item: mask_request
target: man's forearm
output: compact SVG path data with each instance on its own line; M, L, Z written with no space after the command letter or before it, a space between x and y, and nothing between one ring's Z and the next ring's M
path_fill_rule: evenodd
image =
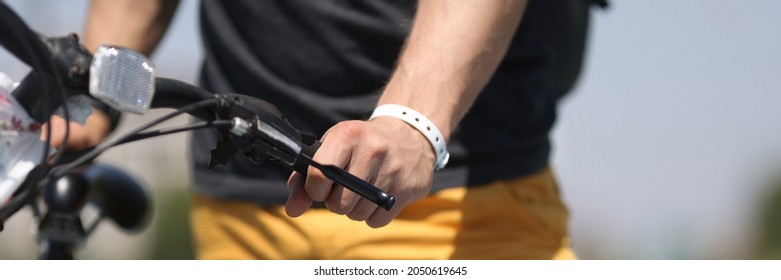
M172 18L178 4L179 0L93 0L90 4L85 29L85 46L93 52L99 44L111 44L130 48L149 56L160 41Z
M414 24L401 56L396 70L379 101L379 104L398 104L410 107L424 114L436 124L447 139L450 135L452 130L463 117L479 93L490 79L505 54L525 9L527 0L451 1L447 0L420 0Z

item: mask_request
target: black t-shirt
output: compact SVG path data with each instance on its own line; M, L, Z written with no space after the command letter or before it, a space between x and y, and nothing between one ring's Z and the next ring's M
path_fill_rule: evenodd
M351 119L364 119L370 115L385 83L389 78L413 19L416 5L415 1L319 1L297 0L273 1L241 0L223 1L203 0L201 10L201 25L205 54L200 85L213 92L253 95L276 105L295 127L321 135L336 122ZM556 116L556 100L573 85L579 71L588 19L588 0L532 0L507 54L496 73L452 135L448 147L451 157L447 168L434 174L434 190L453 186L482 184L501 179L510 179L541 171L548 163L550 147L548 135ZM274 163L253 164L236 155L228 165L207 170L209 152L215 145L216 133L200 130L193 133L194 184L196 192L220 198L239 199L271 204L284 203L287 197L286 181L291 171Z

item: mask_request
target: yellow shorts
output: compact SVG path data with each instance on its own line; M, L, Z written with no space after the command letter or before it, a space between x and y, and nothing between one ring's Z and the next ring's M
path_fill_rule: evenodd
M387 226L377 229L322 209L311 209L299 218L290 218L285 214L284 206L262 207L252 203L218 200L198 195L193 196L191 216L197 257L201 259L439 259L574 259L575 255L571 249L567 232L568 211L561 201L557 185L550 168L528 177L468 188L462 187L439 191L404 209L396 219Z

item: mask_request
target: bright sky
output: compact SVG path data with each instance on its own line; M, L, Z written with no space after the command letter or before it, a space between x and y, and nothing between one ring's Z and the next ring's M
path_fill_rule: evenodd
M754 235L757 204L766 193L769 182L781 169L781 29L781 1L699 1L616 1L610 10L595 14L588 63L579 88L562 107L562 115L556 135L558 142L554 161L559 170L565 194L573 210L573 230L576 244L586 256L611 258L746 258Z

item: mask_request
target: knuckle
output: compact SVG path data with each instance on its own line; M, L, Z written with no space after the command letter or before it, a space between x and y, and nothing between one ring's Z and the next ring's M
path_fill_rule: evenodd
M339 199L335 202L331 202L329 198L329 202L327 202L328 208L331 211L337 214L342 215L348 214L352 209L350 202L343 199Z
M384 158L388 155L389 149L389 144L385 141L381 139L374 139L370 141L366 141L366 147L368 152L368 156L374 159L380 159Z
M350 219L356 221L363 221L367 219L375 212L377 208L374 204L362 199L351 212L347 214Z
M358 197L348 190L343 187L340 186L333 188L326 202L326 205L329 210L337 214L344 215L352 212L357 204Z
M313 200L318 201L325 201L329 194L331 189L325 178L308 177L304 186L305 191Z
M363 212L357 211L353 211L349 213L346 216L352 220L357 221L361 221L366 220L366 216Z
M343 137L347 139L353 139L362 138L366 134L366 130L362 122L358 121L345 121L336 124L333 129L339 132L336 134L340 137Z
M326 203L327 209L332 212L339 215L344 215L348 213L346 209L347 208L342 205L338 204L340 203L333 204L335 203Z

